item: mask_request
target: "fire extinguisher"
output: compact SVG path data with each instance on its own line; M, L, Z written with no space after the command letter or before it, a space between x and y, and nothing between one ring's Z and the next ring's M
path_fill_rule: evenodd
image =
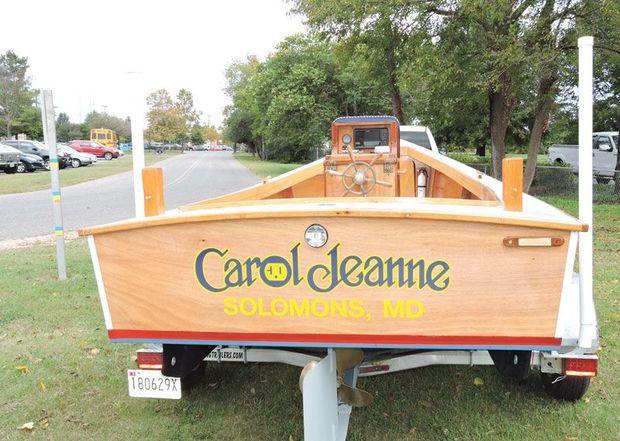
M426 196L426 191L428 176L426 169L422 169L418 174L417 181L417 197L421 198L425 198Z

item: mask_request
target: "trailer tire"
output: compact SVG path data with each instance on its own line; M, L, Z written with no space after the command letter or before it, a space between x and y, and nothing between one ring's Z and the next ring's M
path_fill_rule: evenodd
M610 177L606 177L598 176L600 177L595 177L597 183L600 184L605 184L603 185L609 184L609 182L613 179Z
M540 373L543 387L547 393L555 399L567 401L576 401L582 398L585 394L589 386L590 381L590 377L580 377L564 376L557 374ZM560 377L565 377L561 379Z

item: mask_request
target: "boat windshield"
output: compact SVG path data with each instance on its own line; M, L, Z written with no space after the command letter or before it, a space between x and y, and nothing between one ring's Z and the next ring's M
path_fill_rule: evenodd
M365 128L355 129L354 131L355 149L373 149L377 146L389 145L389 129L385 126L380 128Z

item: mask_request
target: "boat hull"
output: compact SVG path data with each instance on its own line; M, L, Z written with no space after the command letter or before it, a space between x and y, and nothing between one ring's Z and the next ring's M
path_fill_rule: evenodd
M114 341L230 344L274 346L509 349L516 348L548 349L559 348L562 340L555 333L566 267L570 231L533 227L450 220L332 216L299 216L249 219L225 219L151 226L98 234L90 239L109 336ZM507 237L552 237L563 243L558 246L506 247ZM304 233L311 224L321 224L328 232L328 242L321 248L311 248L304 240Z

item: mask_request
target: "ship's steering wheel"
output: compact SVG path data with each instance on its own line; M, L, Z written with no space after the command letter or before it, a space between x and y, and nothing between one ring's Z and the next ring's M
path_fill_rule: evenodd
M331 170L328 173L335 176L340 176L346 190L343 196L349 193L365 196L377 185L392 187L391 183L378 180L373 165L379 158L383 156L383 153L377 153L370 163L368 162L355 159L352 149L348 147L347 152L351 161L342 173Z

